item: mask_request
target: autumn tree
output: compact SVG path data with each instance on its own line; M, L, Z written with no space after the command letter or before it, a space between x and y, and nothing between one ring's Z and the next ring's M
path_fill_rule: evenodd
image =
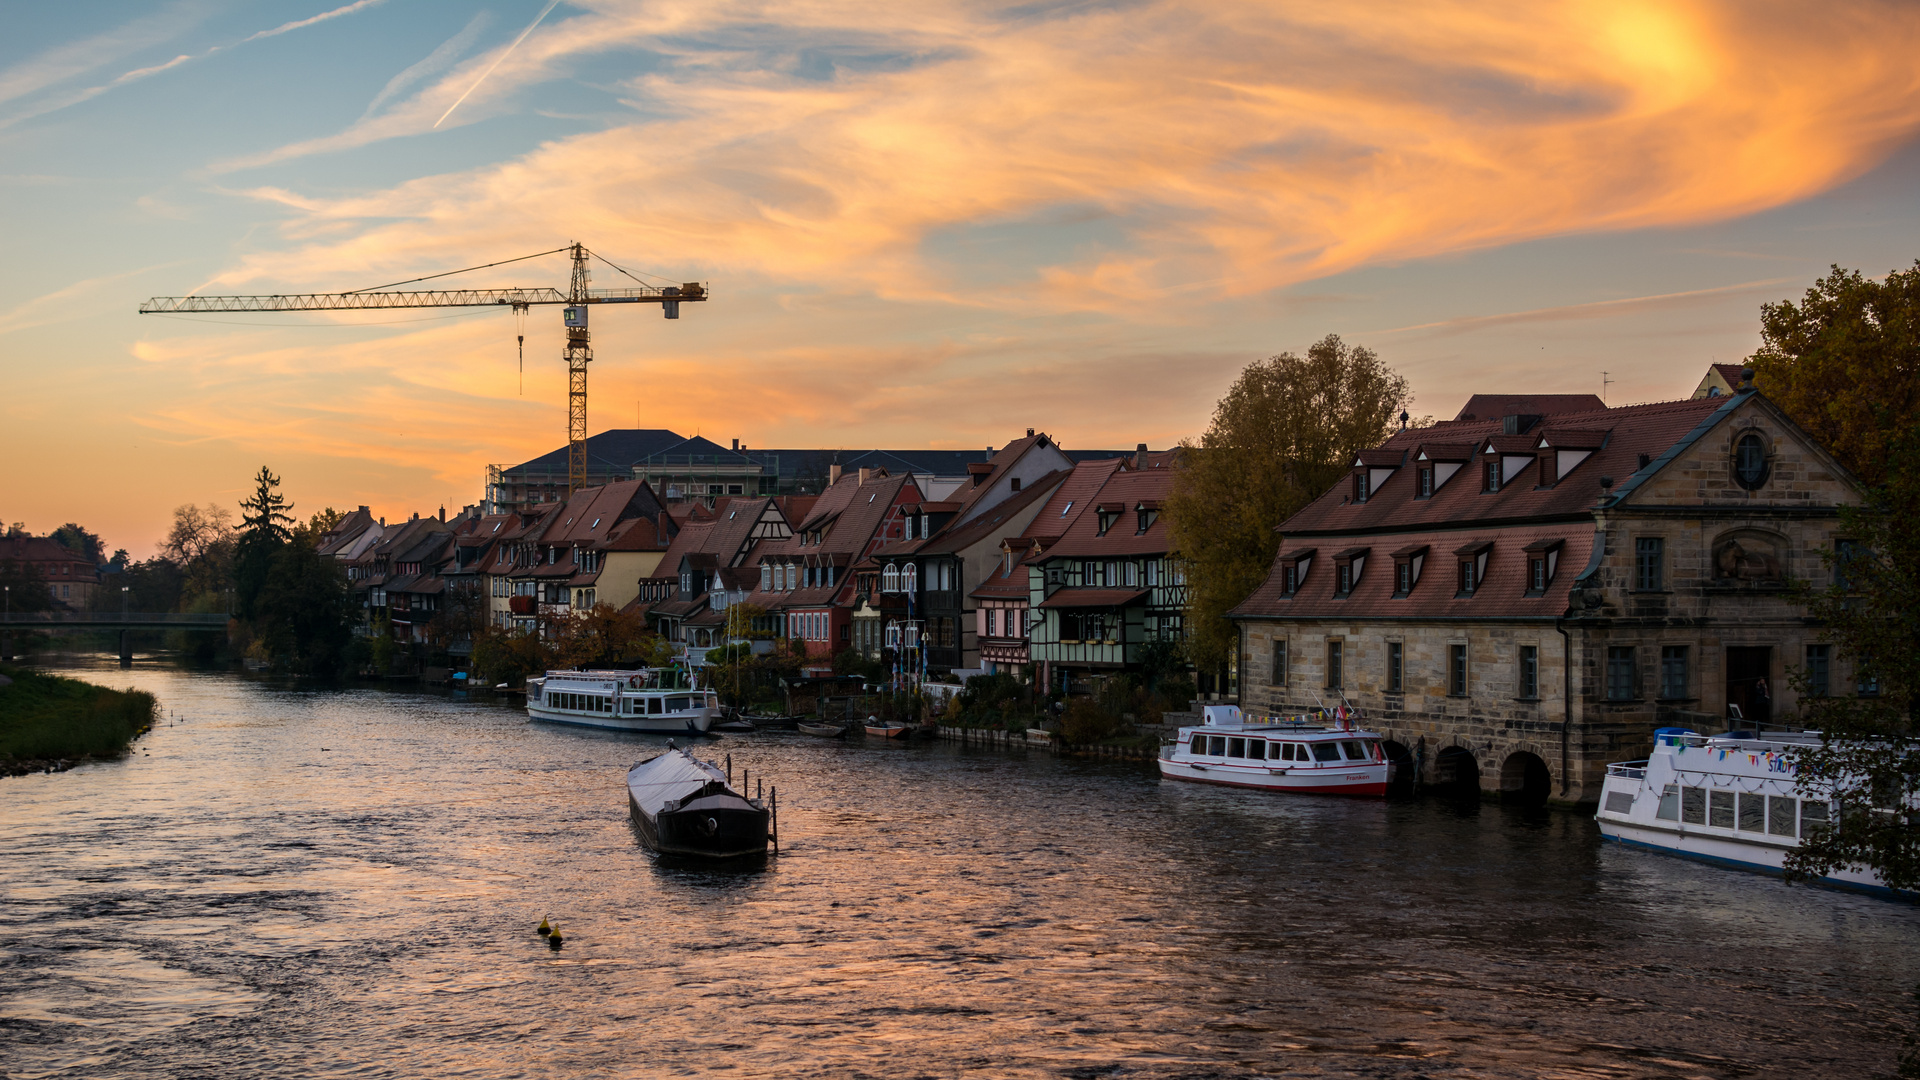
M1288 352L1249 365L1218 403L1210 427L1198 442L1183 441L1166 510L1172 545L1187 572L1190 659L1203 671L1224 664L1236 647L1236 632L1223 616L1263 583L1280 543L1275 527L1344 476L1355 453L1386 439L1409 397L1408 381L1382 364L1374 352L1329 335L1301 356Z
M176 508L168 534L159 546L158 559L172 564L172 573L164 567L150 566L144 576L158 581L173 580L177 582L171 600L164 600L157 594L150 598L145 610L172 610L178 605L205 604L205 598L221 598L230 584L235 543L231 511L213 504L202 507L189 503Z
M1799 305L1787 300L1762 306L1762 346L1750 359L1757 387L1871 487L1887 479L1891 442L1903 433L1920 429L1920 260L1909 270L1892 272L1879 282L1836 266L1808 290Z
M1920 889L1920 757L1920 432L1909 431L1887 442L1886 479L1874 486L1863 506L1841 508L1843 532L1854 537L1849 545L1823 553L1831 571L1828 589L1808 595L1810 614L1822 622L1838 656L1855 670L1851 686L1834 686L1824 697L1801 676L1802 725L1821 731L1820 747L1798 756L1795 769L1806 797L1832 801L1837 810L1827 827L1816 830L1786 856L1789 875L1804 880L1825 876L1842 867L1872 867L1892 889Z
M50 538L63 547L96 564L104 562L104 547L100 536L75 523L69 522L50 534Z

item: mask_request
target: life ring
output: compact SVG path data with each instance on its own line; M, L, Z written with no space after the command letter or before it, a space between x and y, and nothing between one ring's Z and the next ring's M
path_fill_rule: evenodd
M641 681L638 675L629 677L629 687L633 689L638 689Z

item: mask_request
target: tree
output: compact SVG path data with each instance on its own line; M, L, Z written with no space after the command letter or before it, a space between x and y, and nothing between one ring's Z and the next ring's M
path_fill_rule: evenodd
M6 588L6 605L12 612L19 613L49 611L53 606L52 593L33 564L4 559L0 561L0 585Z
M1807 291L1800 305L1787 300L1762 306L1762 346L1750 359L1756 385L1870 487L1887 479L1892 440L1920 427L1920 260L1910 270L1893 272L1879 282L1836 266Z
M1816 831L1786 856L1789 876L1803 880L1824 876L1841 867L1872 867L1892 889L1920 889L1920 814L1913 809L1920 798L1920 433L1910 431L1887 442L1887 468L1864 506L1841 508L1843 530L1855 537L1849 547L1823 554L1833 571L1829 589L1808 595L1810 614L1822 621L1838 655L1855 666L1855 693L1815 698L1803 675L1797 680L1803 695L1803 725L1822 731L1820 747L1796 756L1798 784L1809 798L1832 798L1838 809L1828 827Z
M1189 656L1202 670L1223 664L1236 648L1236 632L1223 616L1264 582L1281 540L1274 528L1345 475L1355 453L1385 439L1410 395L1407 380L1384 366L1369 348L1349 346L1331 334L1300 356L1288 352L1249 365L1217 405L1210 428L1197 444L1183 440L1166 509L1171 543L1187 572Z
M257 638L276 664L301 674L330 677L341 672L351 636L351 612L346 578L337 561L320 555L311 540L303 536L277 546L253 608Z
M63 547L87 559L97 565L105 561L103 543L100 537L79 525L69 522L53 532L49 537Z
M292 507L277 490L280 480L263 465L255 478L256 488L255 494L240 504L242 511L242 533L236 545L233 563L234 611L241 619L251 621L257 615L257 602L266 584L279 551L293 537L289 527L297 522L287 511Z
M191 605L208 596L221 597L224 609L224 595L231 583L235 538L233 534L231 511L213 504L198 507L190 503L176 508L168 535L159 546L159 557L178 567L179 585L174 603L164 607L147 607L146 610L176 610L178 605Z

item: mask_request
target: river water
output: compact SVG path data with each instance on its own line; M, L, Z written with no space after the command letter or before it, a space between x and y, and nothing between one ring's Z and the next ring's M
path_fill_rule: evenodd
M305 689L236 677L75 661L83 678L155 691L169 715L123 762L0 781L0 1073L8 1077L570 1077L734 1075L776 1077L1705 1077L1866 1075L1891 1068L1920 964L1920 911L1908 906L1602 846L1591 821L1568 813L1274 796L1159 782L1146 766L967 748L753 734L701 744L780 788L782 854L761 872L662 867L640 849L624 802L623 771L665 740L532 726L513 708L417 693ZM568 940L556 955L532 931L547 915Z

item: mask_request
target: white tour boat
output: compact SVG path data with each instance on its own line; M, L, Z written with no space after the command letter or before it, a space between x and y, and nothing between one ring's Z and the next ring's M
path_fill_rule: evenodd
M1818 732L1737 732L1708 737L1683 728L1658 728L1652 755L1646 760L1610 765L1595 818L1605 839L1742 869L1781 873L1786 856L1810 830L1827 824L1832 810L1830 799L1811 797L1797 786L1791 751L1819 745ZM1823 880L1831 884L1876 891L1884 889L1877 874L1844 869Z
M658 672L644 671L590 670L586 671L549 671L542 677L526 679L527 711L530 720L633 732L681 733L706 733L722 713L714 691L663 686Z
M1164 748L1157 762L1162 778L1284 792L1370 796L1383 796L1387 793L1390 767L1377 733L1355 729L1347 712L1313 718L1244 717L1238 706L1204 706L1205 725L1179 728L1178 741Z

